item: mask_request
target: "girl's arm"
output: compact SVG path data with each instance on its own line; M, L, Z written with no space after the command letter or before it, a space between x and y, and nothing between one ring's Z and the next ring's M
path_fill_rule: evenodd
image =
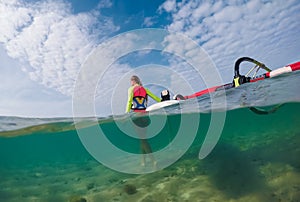
M149 90L150 89L145 88L147 93L147 95L148 95L154 100L157 102L161 102L161 98L158 97Z
M130 87L128 90L128 99L126 107L126 113L130 112L132 104L133 98L133 87Z

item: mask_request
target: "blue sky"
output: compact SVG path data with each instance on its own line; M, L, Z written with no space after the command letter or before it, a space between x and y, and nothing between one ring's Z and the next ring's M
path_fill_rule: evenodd
M1 0L0 5L0 77L1 81L0 90L0 115L40 117L67 116L72 116L72 96L74 89L74 85L80 69L87 56L102 42L121 33L135 29L148 28L162 28L174 33L181 33L198 43L209 55L216 66L225 83L232 81L234 61L239 57L244 56L253 57L274 69L300 60L300 2L296 0L283 1L279 0L270 1L266 0L193 1L155 0L151 1L141 0L106 0L100 1L88 0L50 0L46 1L32 0ZM106 74L108 85L104 88L98 89L96 93L96 110L98 116L105 116L111 114L111 97L109 93L113 89L115 80L138 66L153 63L168 66L183 75L195 90L201 90L206 87L189 69L187 65L177 61L163 58L161 54L154 51L145 53L135 53L127 58L117 61L111 69ZM118 100L119 105L125 109L127 85L119 89L124 92ZM149 84L153 91L158 93L159 88L153 87ZM156 76L154 71L151 76Z

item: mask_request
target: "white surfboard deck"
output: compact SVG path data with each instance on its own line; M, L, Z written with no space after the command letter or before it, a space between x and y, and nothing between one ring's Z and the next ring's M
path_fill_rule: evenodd
M146 111L151 111L163 108L169 106L176 104L180 103L179 102L179 100L167 100L169 101L165 101L157 103L156 103L148 107L147 107Z

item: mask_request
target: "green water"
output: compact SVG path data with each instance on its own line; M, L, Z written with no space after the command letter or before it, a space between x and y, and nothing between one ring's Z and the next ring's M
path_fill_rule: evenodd
M221 137L213 151L203 160L198 160L198 154L204 138L210 123L211 113L200 114L199 130L193 143L187 152L173 165L155 173L142 175L131 175L119 173L103 166L91 157L82 144L75 130L63 132L49 132L37 131L30 135L0 138L0 201L67 201L76 196L84 197L89 201L162 201L221 201L297 201L300 197L300 118L300 103L286 103L274 113L267 115L259 115L254 113L247 108L241 108L227 111L225 123ZM125 135L117 127L114 121L101 123L100 125L115 146L133 153L139 153L139 140ZM155 151L161 149L173 139L179 126L181 114L169 114L168 119L168 125L156 136L148 141ZM124 185L129 182L137 186L138 190L136 194L129 195L125 193ZM183 190L189 194L185 196Z

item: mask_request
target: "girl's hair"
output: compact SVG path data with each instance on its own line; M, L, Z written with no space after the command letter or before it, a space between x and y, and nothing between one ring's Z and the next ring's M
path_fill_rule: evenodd
M135 75L134 74L131 78L132 81L135 81L138 85L142 86L142 83L139 77Z

